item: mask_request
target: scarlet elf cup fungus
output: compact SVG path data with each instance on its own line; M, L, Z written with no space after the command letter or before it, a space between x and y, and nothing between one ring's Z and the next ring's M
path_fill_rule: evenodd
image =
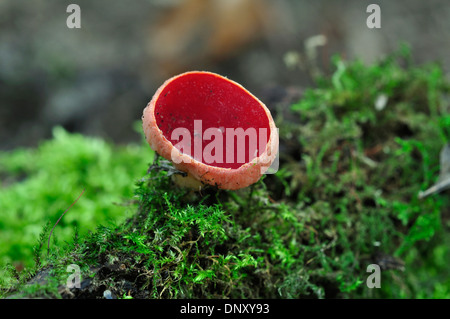
M191 71L169 78L157 91L143 112L143 128L147 142L161 156L172 161L175 167L201 183L213 185L223 189L236 190L253 184L267 171L276 158L278 150L278 132L270 112L264 104L239 84L222 76L209 72Z

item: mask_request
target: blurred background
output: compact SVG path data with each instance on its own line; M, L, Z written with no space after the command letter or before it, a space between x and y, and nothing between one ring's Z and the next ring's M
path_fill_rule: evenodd
M415 62L440 61L447 72L450 65L450 7L447 0L415 1L375 1L381 8L381 29L368 29L366 8L372 1L350 0L343 1L261 0L136 0L132 2L104 0L89 1L37 0L1 0L0 5L0 150L10 150L20 146L36 146L40 140L50 138L53 126L60 125L68 131L101 137L116 143L126 143L140 139L133 126L156 90L169 76L190 70L207 70L220 73L242 84L270 106L270 92L273 87L305 87L311 85L310 73L305 71L304 57L313 52L318 65L327 73L331 55L339 54L349 59L358 58L370 62L397 49L400 42L407 42L411 47ZM71 2L81 6L81 29L68 29L66 8ZM317 51L309 50L317 44Z

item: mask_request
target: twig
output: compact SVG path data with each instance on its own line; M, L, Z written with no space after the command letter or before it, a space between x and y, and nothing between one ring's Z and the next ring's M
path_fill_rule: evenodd
M47 254L49 254L50 245L50 241L52 233L54 229L61 219L65 214L79 199L83 194L85 191L85 189L83 189L83 190L76 200L71 204L69 208L67 208L59 218L55 224L50 232L48 240L48 245Z

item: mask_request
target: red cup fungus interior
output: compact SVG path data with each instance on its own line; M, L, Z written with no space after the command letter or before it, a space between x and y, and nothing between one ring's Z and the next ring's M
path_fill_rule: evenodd
M225 78L213 74L201 72L193 72L178 77L168 83L159 94L155 103L154 115L156 120L156 124L163 133L165 138L175 146L180 141L172 138L172 132L177 128L185 128L190 131L191 140L189 144L192 148L191 154L194 154L194 139L198 132L194 132L194 120L201 120L202 136L208 128L218 129L222 132L227 128L241 128L245 131L249 128L255 128L259 142L260 136L260 129L265 129L268 134L263 135L254 152L248 147L250 142L249 137L245 137L245 150L238 150L239 146L235 139L234 146L234 161L226 161L226 151L223 151L223 161L208 163L208 165L224 168L236 169L245 164L236 160L238 152L245 152L245 163L249 162L263 153L265 149L270 136L270 126L268 117L259 100L257 99L241 86ZM201 139L195 142L201 143L202 153L205 147L215 139L214 135L210 140ZM227 138L223 132L223 150L226 150Z

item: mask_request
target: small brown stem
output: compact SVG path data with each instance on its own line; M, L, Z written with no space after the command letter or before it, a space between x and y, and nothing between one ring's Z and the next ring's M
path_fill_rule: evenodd
M48 245L47 254L49 254L50 242L51 237L52 233L56 226L59 222L61 219L65 214L79 199L83 194L85 191L85 189L83 189L83 190L76 200L67 208L59 218L55 224L50 232L48 240Z

